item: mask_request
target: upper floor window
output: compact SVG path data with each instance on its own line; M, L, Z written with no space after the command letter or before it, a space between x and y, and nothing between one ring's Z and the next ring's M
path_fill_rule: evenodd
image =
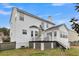
M57 36L57 32L55 30L54 35L55 38Z
M24 21L24 14L22 13L20 13L20 20L23 21Z
M48 28L48 24L47 23L46 28Z
M61 39L63 37L61 33L60 35Z
M40 25L40 29L43 30L45 29Z
M67 35L63 33L60 33L60 37L63 38L67 38Z
M31 31L31 37L33 37L33 31Z
M35 32L35 36L38 36L38 32L36 30Z
M44 30L44 22L42 22L41 25Z
M27 34L27 30L23 29L23 33L22 31L23 34Z

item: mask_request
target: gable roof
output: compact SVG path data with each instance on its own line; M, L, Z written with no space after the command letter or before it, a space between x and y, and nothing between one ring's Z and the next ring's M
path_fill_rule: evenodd
M49 21L37 16L27 12L15 7L13 7L13 9L16 8L18 12L20 12L32 17L37 18L39 20L49 23L55 25L55 24Z
M69 31L69 30L65 24L59 24L61 25L57 25L53 27L49 28L44 31L46 31L56 28L58 28L64 25L67 30Z

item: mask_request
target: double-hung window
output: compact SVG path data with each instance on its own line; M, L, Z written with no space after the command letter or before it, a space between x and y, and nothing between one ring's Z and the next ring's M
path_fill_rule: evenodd
M38 32L36 30L35 32L35 36L38 36Z
M31 31L31 37L33 37L33 31Z
M24 21L24 14L22 13L21 12L19 17L21 21Z
M57 36L57 32L55 30L54 35L55 38Z
M23 29L23 33L22 31L23 34L27 34L27 30Z

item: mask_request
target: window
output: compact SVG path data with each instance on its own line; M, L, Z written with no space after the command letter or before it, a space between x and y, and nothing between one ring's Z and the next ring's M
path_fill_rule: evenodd
M52 39L52 32L48 32L50 33L47 33L47 38L45 39L50 40Z
M62 38L67 38L67 35L63 33L61 33L60 36Z
M46 28L48 28L48 24L47 23Z
M35 36L38 36L38 32L36 30L35 32Z
M20 13L20 20L23 21L24 21L24 14Z
M33 31L31 31L31 37L33 37Z
M61 33L60 35L61 39L63 36Z
M41 25L42 29L44 29L44 22L42 22Z
M65 38L68 38L66 34Z
M63 38L65 38L65 35L63 35Z
M23 28L23 34L27 34L27 30L24 30Z
M64 35L64 38L67 38L67 35Z
M57 32L55 30L54 35L55 38L57 36Z
M40 25L41 30L44 30L42 26Z

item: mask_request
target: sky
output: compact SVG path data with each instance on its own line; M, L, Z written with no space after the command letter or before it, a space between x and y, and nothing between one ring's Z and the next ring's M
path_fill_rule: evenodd
M9 23L11 15L12 9L12 7L16 7L21 9L25 11L40 17L47 20L48 16L52 16L52 22L56 24L56 25L60 24L65 23L70 30L71 26L71 23L68 21L72 20L70 19L74 17L79 18L79 13L75 11L75 8L76 4L70 3L0 3L0 27L5 27L10 28L10 23Z

